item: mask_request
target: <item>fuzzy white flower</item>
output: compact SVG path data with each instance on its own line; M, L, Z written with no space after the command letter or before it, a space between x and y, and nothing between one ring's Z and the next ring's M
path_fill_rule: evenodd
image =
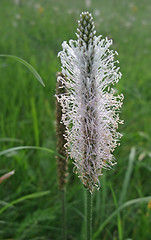
M84 185L87 188L92 192L94 188L99 189L100 185L99 181L99 177L102 173L102 168L110 168L115 162L113 155L113 151L118 144L121 134L116 131L118 127L118 123L122 123L119 118L119 111L122 105L123 95L115 96L115 90L111 87L121 79L121 74L116 66L117 61L114 61L114 55L118 53L108 49L109 48L113 40L103 39L100 36L96 37L95 34L93 19L90 13L85 12L80 15L80 20L78 23L77 36L78 40L76 41L70 40L68 45L66 41L62 43L63 50L58 54L61 60L62 66L62 73L65 75L66 79L59 77L58 80L62 82L67 89L68 93L62 94L57 96L58 101L61 103L63 109L62 120L66 127L67 150L70 156L74 161L75 169Z

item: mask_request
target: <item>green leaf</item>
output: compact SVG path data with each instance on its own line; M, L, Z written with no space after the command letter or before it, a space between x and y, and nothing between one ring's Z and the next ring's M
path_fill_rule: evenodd
M128 201L123 204L116 210L102 223L98 229L94 234L93 236L93 240L95 240L104 228L112 219L114 217L120 212L124 209L130 206L135 204L139 204L145 202L149 202L151 200L151 196L146 196L148 197L139 198Z
M16 204L24 201L28 199L30 199L42 197L49 194L51 192L49 191L44 191L42 192L34 193L27 195L26 195L11 202L6 205L0 209L0 214L1 214L10 207L14 206Z
M132 147L130 152L128 165L127 170L125 173L125 176L123 186L121 192L119 201L119 205L121 205L124 201L126 196L127 190L128 192L128 187L130 183L131 178L133 170L135 158L136 158L136 148L134 147Z
M21 58L17 57L18 56L4 54L0 54L0 57L5 57L12 58L16 60L26 66L33 74L41 84L45 87L45 85L42 79L36 70L27 62Z
M25 149L32 149L46 151L50 153L54 153L54 151L50 149L41 147L31 146L18 146L20 147L16 147L10 148L0 152L0 156L4 155L11 152Z

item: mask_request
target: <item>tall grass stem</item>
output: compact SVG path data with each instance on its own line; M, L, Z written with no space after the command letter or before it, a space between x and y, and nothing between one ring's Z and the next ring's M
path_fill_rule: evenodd
M67 228L66 213L66 190L64 189L62 189L61 192L62 207L62 234L63 238L61 239L66 240L67 240Z
M87 240L92 240L92 195L89 191L88 189L87 191Z

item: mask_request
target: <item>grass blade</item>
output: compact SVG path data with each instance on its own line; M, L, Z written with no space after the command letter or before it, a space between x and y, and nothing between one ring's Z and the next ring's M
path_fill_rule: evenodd
M50 153L54 153L54 151L50 149L42 147L32 146L18 146L20 147L16 147L10 148L0 152L0 156L7 154L11 152L25 149L32 149L46 151Z
M119 240L122 240L123 239L123 235L122 224L120 213L117 213L117 224L118 230ZM114 202L116 209L118 206L117 199L114 191L112 187L112 185L110 185L111 190Z
M146 196L148 197L139 198L128 201L123 204L116 210L105 220L103 224L102 223L96 232L95 232L93 236L93 240L95 240L101 232L103 229L112 219L114 217L120 212L124 209L130 206L135 204L139 204L145 202L147 202L151 200L151 196Z
M44 191L42 192L34 193L27 195L24 196L15 200L10 203L9 203L2 208L0 210L0 214L1 214L10 207L14 206L16 204L24 201L28 199L32 199L42 197L49 194L51 192L49 191Z
M132 172L133 170L134 162L136 155L136 148L134 147L132 147L130 152L128 165L127 170L126 172L124 181L120 197L119 201L119 205L123 203L125 198L128 187L131 177Z
M32 66L33 65L31 65L27 62L21 58L18 57L13 55L4 54L0 54L0 57L6 57L14 59L26 66L33 74L41 84L45 87L45 85L41 77L38 73Z
M36 146L39 146L39 132L38 121L36 109L35 102L34 98L32 96L31 101L31 109L33 121L33 125L34 131L35 142Z

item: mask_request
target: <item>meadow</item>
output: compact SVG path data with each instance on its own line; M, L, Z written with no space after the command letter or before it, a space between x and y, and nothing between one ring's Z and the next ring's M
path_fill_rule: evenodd
M55 96L56 74L62 68L57 54L62 49L61 45L64 40L76 39L75 34L80 13L87 10L92 13L96 27L97 35L114 39L112 48L119 53L118 59L122 78L116 86L117 92L124 94L124 102L120 116L124 121L124 125L120 125L119 131L123 134L120 147L116 149L114 155L118 164L109 171L104 170L101 179L101 188L93 194L93 240L151 240L151 234L151 96L151 2L147 0L124 0L89 1L45 0L0 0L0 54L10 54L23 58L36 69L45 83L45 88L38 82L31 72L20 63L8 58L0 58L0 176L14 169L16 173L0 185L0 240L61 240L61 210L60 193L58 189L56 162ZM73 172L73 164L69 159L69 170L67 188L67 212L68 240L85 240L85 189L77 176ZM20 150L11 149L23 146L34 147Z

